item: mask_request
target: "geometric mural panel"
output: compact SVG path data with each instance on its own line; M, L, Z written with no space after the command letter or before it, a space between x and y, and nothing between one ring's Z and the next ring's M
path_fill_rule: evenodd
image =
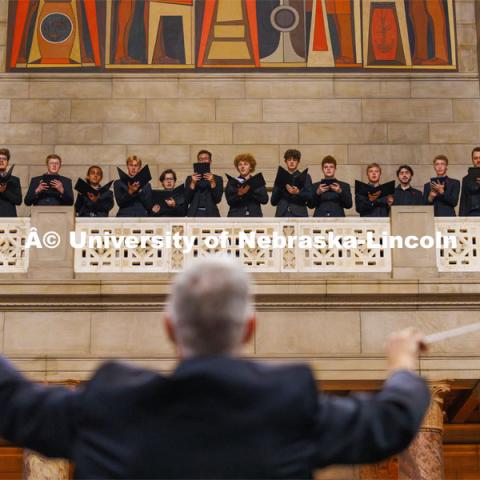
M457 66L453 0L9 0L7 66L9 71L153 71L279 71L358 71L375 69L390 70L455 70Z

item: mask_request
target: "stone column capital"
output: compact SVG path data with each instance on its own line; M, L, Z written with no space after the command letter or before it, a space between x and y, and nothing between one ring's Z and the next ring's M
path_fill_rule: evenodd
M55 459L47 458L31 450L25 449L23 455L23 480L69 480L69 464L67 460L61 459Z
M444 397L451 389L451 381L443 380L444 381L429 382L429 386L431 394L431 402L424 419L421 430L425 431L430 430L438 431L443 434L443 413Z

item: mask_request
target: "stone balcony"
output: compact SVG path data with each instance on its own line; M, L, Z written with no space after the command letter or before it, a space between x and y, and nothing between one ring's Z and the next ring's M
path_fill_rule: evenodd
M222 250L237 256L252 273L258 321L255 337L244 352L245 356L276 362L288 360L309 362L320 380L331 382L379 382L384 376L383 343L390 332L411 325L429 333L478 321L480 305L480 267L476 252L478 223L476 219L434 219L430 207L394 207L391 219L254 219L234 221L228 218L203 220L187 219L75 219L70 208L33 208L31 218L2 220L0 227L0 350L11 357L31 377L45 381L81 380L87 378L98 363L107 358L120 357L161 370L169 370L175 364L175 355L164 334L161 319L173 275L192 259L214 250ZM301 248L239 247L240 231L270 236L274 234L311 236L332 233L364 239L369 231L376 242L383 233L401 236L433 236L437 230L458 238L457 247L408 249L368 248L364 245L342 252L337 248ZM437 343L419 362L419 369L431 379L455 379L460 389L480 376L480 333ZM219 236L225 230L229 239L225 247L207 248L199 239L188 253L172 248L155 248L150 244L136 248L89 246L76 249L69 246L69 232L75 232L75 241L80 241L81 233L127 235L164 235L169 232L198 237ZM29 228L36 228L40 239L50 230L58 233L62 243L56 248L24 248Z
M66 207L53 212L50 208L34 208L32 217L5 219L0 223L0 274L26 274L27 278L45 278L45 272L35 272L37 262L55 260L48 270L48 277L55 278L63 270L70 271L72 278L81 278L81 274L108 274L117 273L128 279L133 274L143 275L173 273L180 271L190 260L214 253L223 253L234 256L252 273L342 274L346 275L387 273L394 279L406 267L416 267L418 271L403 271L402 277L421 278L426 275L425 268L451 273L480 272L480 258L477 254L480 237L480 223L474 218L431 218L430 208L421 206L407 209L393 208L392 218L271 218L221 218L203 219L181 218L174 219L152 218L72 218L73 211ZM438 241L437 248L419 239L427 235ZM30 268L30 251L35 251L32 272ZM58 245L49 245L49 241L58 242Z

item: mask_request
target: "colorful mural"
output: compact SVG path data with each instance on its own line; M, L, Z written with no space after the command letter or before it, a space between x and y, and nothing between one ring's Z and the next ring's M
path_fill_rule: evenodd
M366 69L457 69L453 0L9 0L7 68L11 71L42 70L130 71L134 70L171 71L278 69L312 71L339 69L356 71Z

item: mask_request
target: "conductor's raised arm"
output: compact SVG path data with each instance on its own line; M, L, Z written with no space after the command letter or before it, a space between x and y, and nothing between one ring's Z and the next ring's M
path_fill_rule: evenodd
M306 365L268 365L239 358L243 348L254 337L255 316L248 274L232 259L214 256L192 262L175 278L164 321L167 335L173 342L179 361L175 370L169 375L119 362L109 362L100 367L89 382L75 391L32 384L8 362L0 357L0 436L21 447L26 447L48 456L71 459L75 464L75 478L174 479L235 479L312 478L313 469L331 464L367 463L381 460L406 448L415 435L429 404L429 391L424 381L414 373L421 337L410 329L394 336L388 342L389 377L381 391L376 395L333 397L318 392L311 369Z
M20 446L32 449L47 456L53 457L72 458L71 448L74 443L76 432L76 402L81 395L80 391L74 391L61 387L48 387L30 382L9 362L0 356L0 437Z
M430 402L430 393L425 381L413 371L416 366L418 351L425 348L419 334L412 329L408 329L390 336L387 346L387 355L389 366L389 376L380 392L374 395L362 394L352 395L348 397L320 396L318 402L315 423L316 442L320 447L316 459L316 468L332 464L356 464L377 462L406 449L417 433Z

